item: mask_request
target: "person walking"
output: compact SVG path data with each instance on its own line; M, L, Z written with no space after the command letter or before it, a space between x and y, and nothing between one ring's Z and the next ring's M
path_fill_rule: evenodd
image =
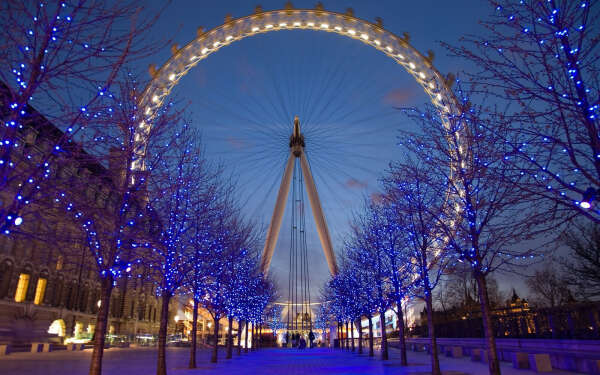
M309 339L309 348L313 348L313 342L315 338L314 332L311 330L309 333L308 337Z
M306 347L306 341L303 336L300 336L299 341L299 349L305 349Z

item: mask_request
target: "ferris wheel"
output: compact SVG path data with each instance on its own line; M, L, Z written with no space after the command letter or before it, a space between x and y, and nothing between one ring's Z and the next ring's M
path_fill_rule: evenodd
M422 54L411 45L408 34L398 36L384 28L381 20L370 22L356 17L351 9L343 13L325 10L320 4L313 9L295 9L289 2L284 9L267 11L258 6L253 14L240 18L226 17L225 23L207 31L199 28L194 39L183 47L173 46L171 58L158 69L153 64L149 69L152 79L139 101L145 117L139 124L137 138L143 153L145 138L159 109L170 97L194 91L194 97L185 96L193 110L194 121L205 130L204 138L208 155L219 158L235 174L247 213L268 223L261 263L262 271L269 272L272 257L288 249L289 268L282 257L273 265L288 276L288 313L297 306L303 317L311 302L310 279L337 271L335 250L341 243L348 217L364 195L373 192L374 184L365 181L375 181L391 160L402 156L397 154L395 130L404 123L395 106L429 100L440 112L443 118L457 112L456 101L446 78L433 66L433 53ZM407 77L422 89L420 96L414 98L397 88L405 86ZM326 264L309 265L308 258L314 255L316 247L325 254ZM304 195L309 198L313 217L305 216ZM144 169L142 157L134 168ZM294 282L300 285L300 293L291 286ZM289 217L285 218L287 201Z

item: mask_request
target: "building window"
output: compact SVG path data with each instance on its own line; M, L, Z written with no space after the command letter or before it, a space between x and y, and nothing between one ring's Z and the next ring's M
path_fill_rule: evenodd
M25 273L21 273L19 277L17 288L15 295L15 301L18 302L22 302L25 300L29 283L30 275Z
M64 259L62 255L59 255L57 259L56 267L57 268L55 269L59 271L63 269L63 265Z
M38 278L36 289L35 293L34 304L38 305L42 304L45 295L45 291L47 283L47 279L45 278Z
M11 279L13 271L13 266L10 261L6 260L0 266L0 299L5 297L8 293Z

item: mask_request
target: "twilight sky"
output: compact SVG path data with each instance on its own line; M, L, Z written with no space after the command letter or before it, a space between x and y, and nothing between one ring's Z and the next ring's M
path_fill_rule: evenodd
M413 126L393 107L420 106L428 100L420 87L403 68L376 50L355 40L324 32L298 30L275 32L248 38L225 47L202 62L183 78L173 92L173 98L188 107L192 123L202 129L207 156L222 163L239 184L239 196L246 215L266 228L270 219L288 151L288 138L292 130L292 118L298 114L306 139L306 150L328 223L335 250L339 251L353 213L360 208L363 198L377 192L377 180L390 161L402 158L401 150L396 147L398 128ZM461 35L479 31L478 21L493 10L485 0L355 1L324 1L325 9L341 12L352 6L357 17L372 21L378 16L383 18L385 28L398 35L407 32L411 35L411 44L423 53L430 49L437 54L433 64L444 74L465 69L457 60L448 58L438 41L456 43ZM237 18L252 13L256 3L240 0L174 0L159 20L157 38L172 37L181 46L195 38L197 26L209 29L221 24L228 12ZM311 213L306 211L306 224L312 300L316 299L329 274ZM290 238L290 206L289 202L270 270L278 282L283 301L287 298ZM286 1L260 1L264 10L281 9ZM293 1L295 8L313 8L316 1ZM170 56L168 50L151 61L160 66ZM162 1L152 0L152 5L161 5Z

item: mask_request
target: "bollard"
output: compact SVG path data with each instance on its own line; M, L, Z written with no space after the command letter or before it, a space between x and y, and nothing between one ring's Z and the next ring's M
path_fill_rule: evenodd
M548 354L529 354L529 365L532 370L536 372L552 372L552 367L550 357Z
M528 369L530 365L527 353L519 352L515 352L513 353L512 354L512 363L514 368L521 369Z
M471 350L471 360L475 362L482 361L482 362L486 362L488 361L487 350L483 349L475 348Z

